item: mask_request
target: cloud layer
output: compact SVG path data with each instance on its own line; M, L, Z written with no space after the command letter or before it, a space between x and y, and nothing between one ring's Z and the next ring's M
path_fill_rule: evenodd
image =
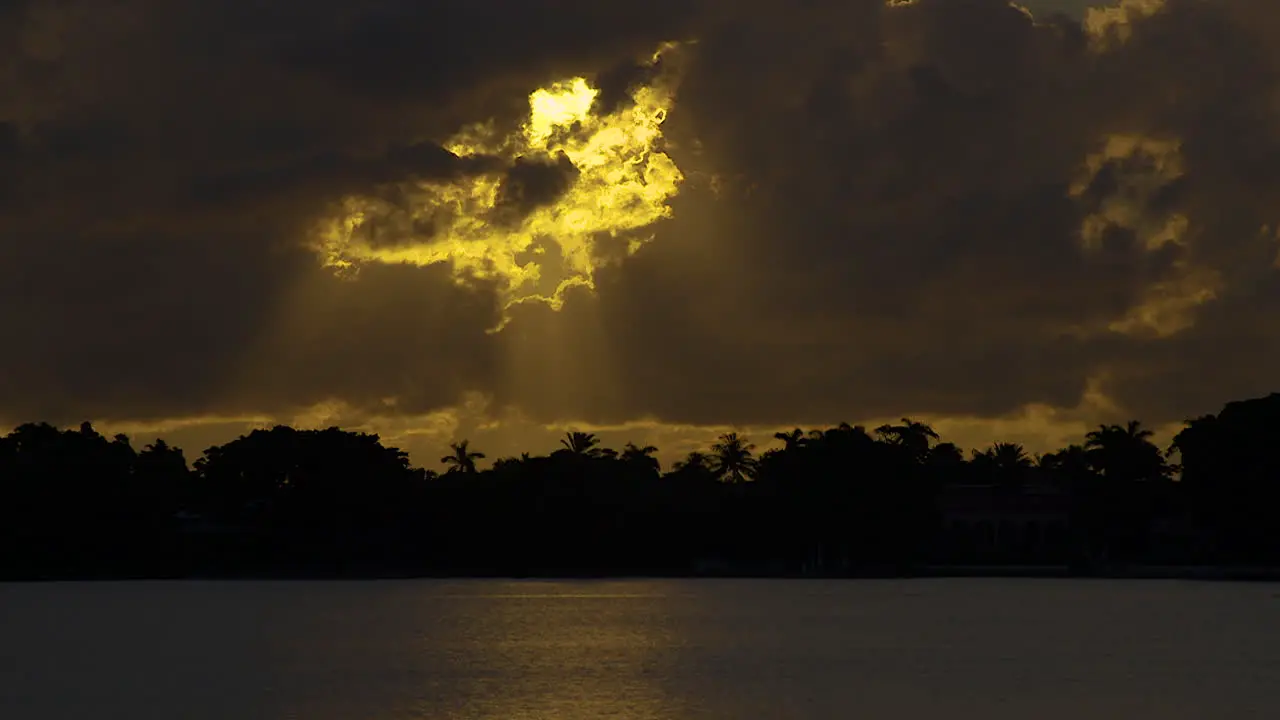
M0 1L0 323L0 414L9 419L149 421L187 417L292 417L319 403L337 403L358 417L430 415L481 394L495 413L516 412L537 422L789 425L900 416L1005 417L1033 407L1135 415L1157 425L1215 409L1225 399L1271 390L1280 347L1272 319L1280 308L1280 49L1280 8L1253 0L1132 0L1077 21L992 0L920 0L891 8L881 0L601 3L572 0L413 3L399 0L256 3L134 0L116 3ZM353 279L323 266L309 233L347 197L377 195L405 183L459 188L479 177L499 178L509 212L528 214L570 192L585 174L555 159L445 150L458 131L485 120L497 136L519 129L532 89L580 75L599 86L592 113L617 113L660 72L642 62L664 41L680 41L677 95L656 148L683 173L670 215L633 236L595 238L594 288L569 287L559 310L540 302L512 304L502 281L480 274L460 283L450 265L365 263Z

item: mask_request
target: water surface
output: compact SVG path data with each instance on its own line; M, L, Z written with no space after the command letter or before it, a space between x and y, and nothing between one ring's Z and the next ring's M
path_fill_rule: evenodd
M609 581L167 582L0 585L0 719L33 719L406 720L410 718L533 719L834 718L1062 718L1280 718L1280 586L1267 584L977 579L896 581Z

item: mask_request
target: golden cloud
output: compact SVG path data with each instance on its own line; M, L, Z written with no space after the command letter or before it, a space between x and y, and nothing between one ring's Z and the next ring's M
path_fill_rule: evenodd
M348 196L334 216L324 219L317 228L315 245L329 267L348 272L365 263L428 265L450 262L459 283L475 278L496 282L507 306L535 300L559 309L570 287L594 287L595 271L605 262L595 243L600 236L625 239L628 255L648 239L637 233L672 214L668 202L678 191L684 175L663 149L662 126L675 101L677 74L659 67L664 55L677 48L666 43L648 61L653 79L629 91L630 102L610 111L596 106L600 90L579 76L537 90L529 96L529 114L516 133L503 135L490 121L463 129L443 146L461 158L496 157L504 159L507 173L491 172L453 182L411 181L397 188L396 200L373 194ZM548 197L533 198L513 180L514 168L539 166L552 173L562 172L563 185Z

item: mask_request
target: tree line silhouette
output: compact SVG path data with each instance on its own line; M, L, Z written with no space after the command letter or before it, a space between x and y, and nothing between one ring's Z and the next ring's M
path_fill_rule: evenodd
M1074 445L1039 456L1006 441L967 454L925 424L908 419L869 430L851 425L777 433L781 447L762 452L742 434L726 433L705 451L691 452L664 472L653 446L604 447L592 432L568 432L554 453L500 458L482 470L485 455L461 439L440 462L440 472L412 466L405 451L383 445L377 435L339 430L262 429L209 449L189 465L183 451L160 440L137 450L123 434L107 439L87 423L68 431L43 423L22 425L0 440L0 578L94 577L682 574L857 575L918 573L942 566L1036 565L1085 575L1145 564L1215 566L1266 565L1280 561L1280 525L1276 524L1280 395L1275 395L1227 404L1220 413L1189 420L1168 449L1157 446L1140 422L1099 426Z

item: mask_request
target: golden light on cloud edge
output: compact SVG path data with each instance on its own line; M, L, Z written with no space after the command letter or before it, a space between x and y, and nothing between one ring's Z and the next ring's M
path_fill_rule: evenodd
M570 78L530 93L528 116L515 134L501 135L490 121L462 129L443 146L461 158L499 157L510 167L519 162L573 164L567 185L555 198L513 217L502 201L503 172L491 172L451 181L410 181L397 186L397 203L371 194L344 197L338 212L319 223L313 243L327 265L340 272L356 271L364 263L427 265L449 262L459 283L475 279L493 281L503 295L504 308L535 300L559 310L570 287L594 288L595 272L604 262L595 245L600 236L625 239L628 255L649 239L639 233L672 214L669 203L685 178L673 160L663 150L662 125L674 104L678 76L658 63L678 45L668 42L649 59L654 78L630 91L630 103L601 114L594 104L600 92L583 77Z
M1112 135L1105 139L1100 150L1086 157L1081 176L1071 185L1070 195L1077 199L1084 197L1093 183L1110 163L1119 162L1130 167L1113 175L1116 186L1112 193L1099 199L1096 209L1084 218L1080 231L1082 249L1089 254L1101 251L1108 231L1114 227L1130 231L1146 252L1155 253L1168 246L1186 249L1191 231L1191 219L1181 212L1153 211L1152 201L1164 188L1184 177L1185 170L1180 141L1131 135ZM1219 297L1223 283L1221 275L1215 269L1195 265L1183 253L1174 260L1171 276L1147 286L1138 303L1108 325L1109 331L1126 335L1160 338L1172 337L1194 326L1197 309Z
M1111 196L1102 198L1096 211L1087 216L1081 229L1081 239L1085 249L1091 252L1101 249L1106 230L1114 225L1134 232L1147 250L1155 252L1167 244L1182 245L1189 221L1182 213L1151 214L1149 206L1151 199L1163 188L1181 179L1185 174L1180 141L1173 139L1160 139L1134 135L1111 135L1106 137L1099 151L1091 154L1085 160L1083 172L1070 187L1070 196L1081 198L1109 164L1118 162L1136 165L1136 169L1117 174L1119 186Z
M1131 23L1135 20L1150 17L1165 8L1166 0L1118 0L1114 5L1103 7L1092 7L1087 9L1084 20L1084 26L1095 48L1104 50L1115 44L1127 42L1132 34Z

